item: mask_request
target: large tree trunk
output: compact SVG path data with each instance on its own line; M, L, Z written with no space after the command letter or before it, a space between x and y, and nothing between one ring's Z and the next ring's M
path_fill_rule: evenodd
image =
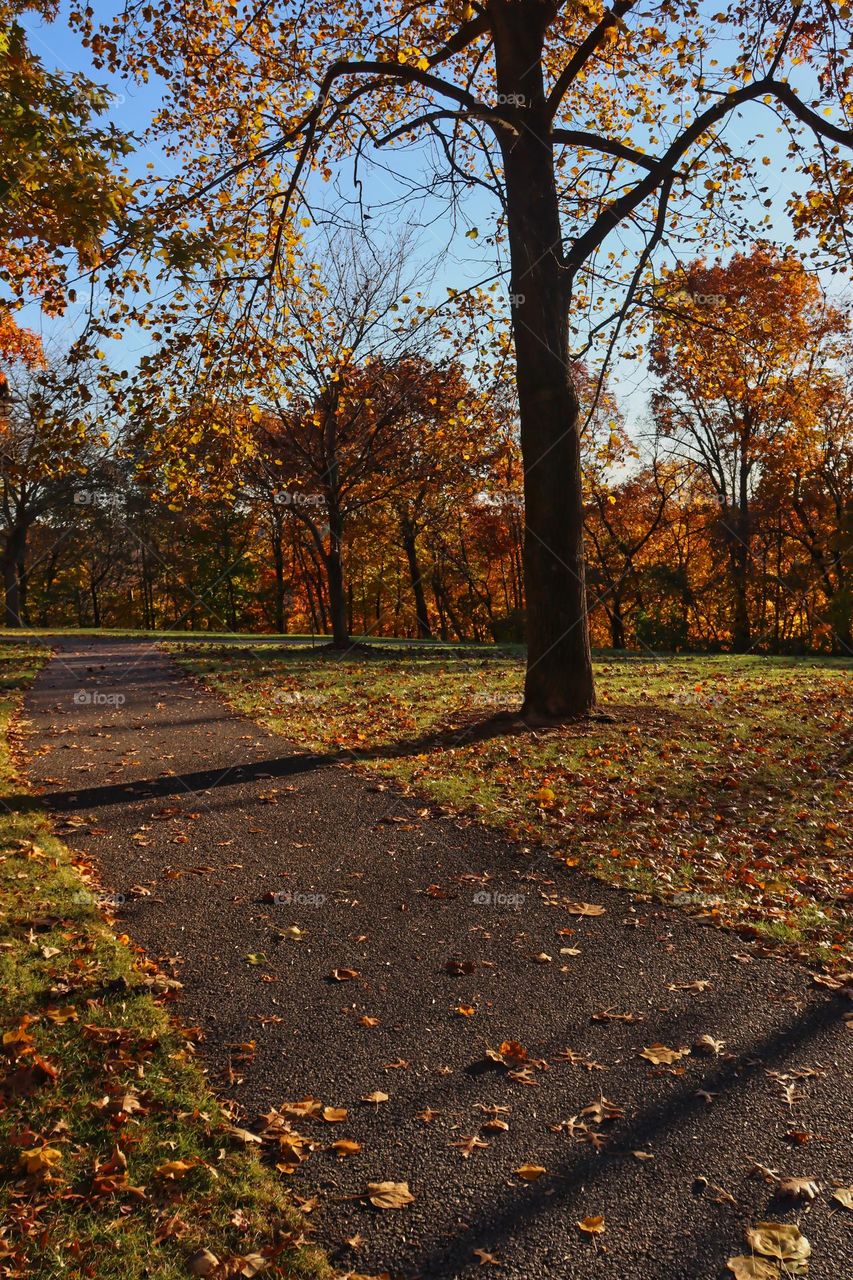
M748 508L729 513L727 524L729 535L729 558L730 574L734 598L732 637L732 651L736 653L747 652L751 646L751 630L749 608L749 587L751 556L750 543L751 539L750 516Z
M333 643L337 647L346 647L350 644L347 604L340 539L332 532L330 539L330 550L324 554L329 598L329 604Z
M528 654L524 710L535 717L564 718L586 714L595 704L586 603L578 400L568 365L568 312L570 292L564 261L552 142L545 111L541 61L542 29L550 11L549 6L505 5L497 22L495 50L499 93L523 104L524 125L504 136L503 151L507 197L507 226L510 247L514 326L526 514L524 565Z
M21 615L21 567L24 563L27 535L26 528L12 528L7 532L2 554L2 562L5 602L5 626L12 628L19 628L23 625Z
M402 540L407 559L413 593L415 601L418 638L427 639L432 637L426 600L417 555L416 536L414 530L409 526L404 524L402 531Z

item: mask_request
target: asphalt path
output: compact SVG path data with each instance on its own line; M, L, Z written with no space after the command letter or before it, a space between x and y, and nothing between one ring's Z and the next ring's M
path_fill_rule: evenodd
M239 1103L248 1128L261 1128L261 1115L307 1097L347 1112L345 1118L291 1120L313 1147L286 1181L307 1201L315 1234L342 1273L427 1278L689 1280L724 1277L729 1256L751 1254L744 1230L760 1221L797 1223L811 1244L811 1280L853 1280L853 1215L832 1199L832 1188L853 1183L850 1003L798 967L759 955L748 942L669 909L629 897L462 817L409 797L342 760L307 753L231 710L148 643L57 637L57 655L38 677L27 703L29 775L66 843L92 857L126 931L184 984L176 1014L205 1033L200 1049L217 1092ZM364 1196L369 1183L406 1183L413 1200L401 1209L380 1210ZM782 1196L772 1174L817 1180L815 1199ZM691 1053L656 1064L640 1054L657 1044ZM345 1157L330 1145L343 1138L361 1145Z

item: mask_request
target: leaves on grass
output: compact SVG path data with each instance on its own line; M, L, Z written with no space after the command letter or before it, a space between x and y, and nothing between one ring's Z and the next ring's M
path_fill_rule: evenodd
M155 1176L166 1181L177 1181L181 1179L197 1165L198 1161L189 1161L177 1159L176 1160L168 1161L158 1166L155 1170Z

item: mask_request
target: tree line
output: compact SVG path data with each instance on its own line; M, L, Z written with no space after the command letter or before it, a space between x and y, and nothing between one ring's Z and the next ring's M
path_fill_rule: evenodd
M2 552L8 624L312 632L344 647L363 635L517 642L525 640L523 471L512 383L504 377L479 382L456 350L430 358L418 330L396 323L368 348L352 333L345 360L330 361L319 326L301 350L302 377L290 351L280 380L251 402L221 387L162 410L147 388L118 434L105 429L103 401L77 368L22 369L6 404L2 485ZM698 260L659 282L649 346L654 389L644 421L628 424L611 390L580 364L572 375L581 391L586 565L593 642L611 648L850 652L853 611L853 369L849 313L826 300L817 280L796 257L760 244L724 265ZM343 332L364 316L363 279L349 261L335 291L325 291L328 322ZM369 300L390 312L399 282Z

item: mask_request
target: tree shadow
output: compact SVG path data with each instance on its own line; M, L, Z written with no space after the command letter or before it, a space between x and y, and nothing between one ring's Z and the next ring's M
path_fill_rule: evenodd
M417 1275L447 1280L469 1266L475 1249L484 1245L498 1253L540 1215L557 1211L566 1223L573 1222L575 1212L583 1217L590 1187L603 1181L636 1150L644 1150L707 1112L707 1104L697 1096L695 1080L660 1102L649 1106L613 1131L620 1149L597 1154L578 1145L547 1178L503 1194L501 1201L469 1223L449 1243L433 1245L416 1260ZM816 996L805 1011L785 1026L778 1028L737 1055L723 1061L702 1083L702 1088L719 1096L714 1108L724 1106L727 1096L745 1091L756 1071L784 1068L791 1055L837 1023L845 1006L838 997ZM679 1259L679 1276L706 1274L712 1249L729 1247L732 1243L724 1224L711 1221L705 1233L682 1239L684 1252ZM781 1210L792 1210L791 1201L776 1206Z

